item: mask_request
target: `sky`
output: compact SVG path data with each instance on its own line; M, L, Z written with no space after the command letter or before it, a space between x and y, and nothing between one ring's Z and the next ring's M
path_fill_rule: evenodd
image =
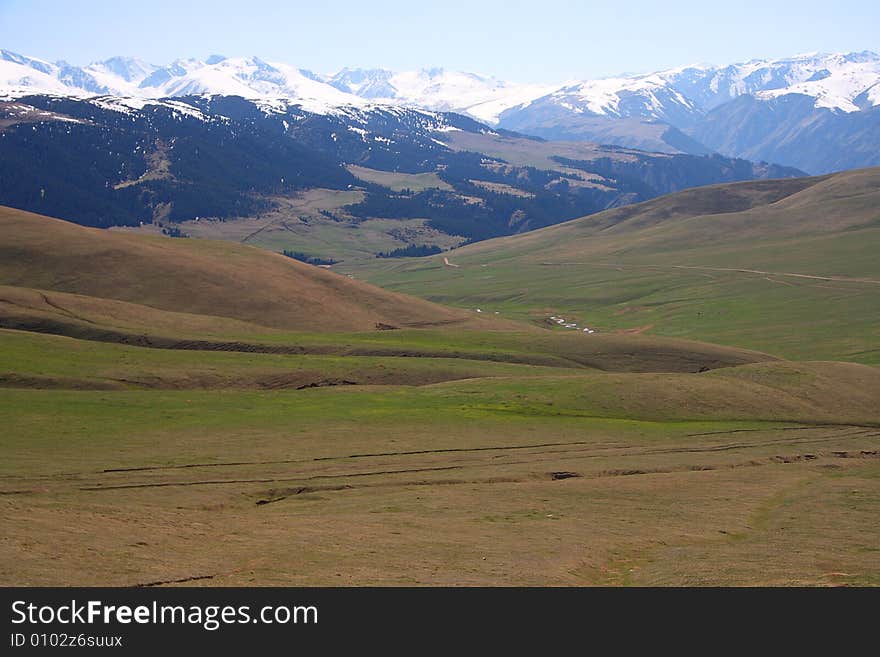
M344 67L407 70L435 66L480 73L518 82L553 82L650 71L695 63L727 64L757 58L775 58L804 53L880 50L880 2L840 0L836 2L745 0L715 2L619 0L615 2L490 0L400 1L387 0L284 2L211 0L151 0L144 2L93 0L0 0L0 48L53 61L62 59L78 66L117 55L137 57L158 65L178 58L255 55L265 60L283 62L327 74Z

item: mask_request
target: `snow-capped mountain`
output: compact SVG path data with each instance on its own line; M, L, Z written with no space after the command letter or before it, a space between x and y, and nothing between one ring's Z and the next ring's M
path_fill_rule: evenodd
M642 75L630 75L561 84L517 84L482 75L436 68L397 72L381 69L344 69L333 75L322 76L284 63L267 62L255 57L228 58L215 55L206 60L186 59L160 67L133 58L117 57L80 67L61 62L50 62L0 49L0 92L5 96L26 92L64 93L75 96L104 95L156 98L203 94L238 95L249 98L276 98L301 99L331 106L361 104L362 100L468 114L490 124L503 124L506 117L527 111L544 114L553 106L563 113L614 118L640 118L667 122L678 127L744 94L767 100L793 94L814 97L816 107L851 112L880 105L880 56L874 53L812 54L777 60L758 60L725 66L693 65Z
M90 77L103 93L112 93L116 95L137 95L136 90L142 81L156 71L158 67L134 58L122 57L114 57L102 62L93 63L81 69L84 74Z
M758 60L721 67L703 65L689 66L643 75L634 75L586 81L562 87L547 95L513 108L510 112L518 112L533 106L553 105L569 113L618 118L635 117L665 121L677 125L692 117L700 116L742 95L751 95L761 99L777 98L788 95L806 95L815 99L815 107L851 112L880 104L880 56L870 52L826 55L814 54L779 60Z
M706 112L742 95L753 95L761 100L796 94L814 97L816 107L852 112L866 107L857 101L864 92L880 83L880 57L871 51L842 54L809 54L777 60L758 60L722 67L687 67L666 73L669 83L691 99ZM873 105L880 104L880 97L875 96Z
M552 103L578 115L583 113L616 118L640 117L667 120L674 115L693 113L696 109L695 104L666 82L659 73L645 76L613 78L586 81L561 88L529 105L544 102Z
M870 51L844 54L811 54L776 60L758 60L721 67L705 65L688 66L645 75L631 75L567 85L541 97L510 108L500 114L497 126L550 139L586 140L656 150L697 153L705 147L733 156L784 163L814 173L880 164L880 56Z
M236 95L251 99L286 99L300 101L312 111L347 105L362 106L365 102L408 106L435 111L457 111L489 123L497 123L498 115L507 109L546 94L555 89L555 85L521 85L471 73L449 71L439 68L402 72L384 70L344 69L334 75L320 75L283 63L262 61L259 57L231 58L215 55L204 61L197 59L181 59L164 66L158 66L130 58L118 57L76 68L63 62L52 63L0 50L0 95L11 97L25 93L51 93L78 96L109 95L151 99L203 94L218 95Z
M343 93L324 83L316 80L306 72L286 64L266 62L256 57L244 58L214 58L212 63L178 62L170 69L162 69L162 79L155 75L140 84L140 94L152 96L182 96L206 94L215 95L233 95L248 98L280 98L297 100L306 108L314 111L346 105L362 105L363 101L358 97Z
M382 69L346 69L326 79L329 84L344 92L383 103L400 104L440 111L453 111L470 115L489 124L497 124L499 115L511 107L525 103L551 92L556 87L550 84L542 85L516 84L477 74L435 68L397 73Z
M561 84L517 84L482 75L439 68L397 72L381 69L344 69L333 75L319 75L285 63L267 62L256 57L187 59L159 67L136 59L117 57L80 67L0 50L0 100L38 93L77 97L108 96L136 99L157 99L201 95L240 96L270 104L297 104L311 112L332 113L342 108L395 105L467 115L489 125L550 139L599 142L640 149L698 154L716 150L726 155L779 162L816 173L844 168L880 164L880 138L877 134L880 112L880 56L870 51L841 54L811 54L777 60L757 60L724 66L692 65L646 74L620 76ZM815 127L827 126L824 135Z
M335 107L364 105L365 101L358 96L345 93L320 80L313 74L282 63L268 63L256 57L232 58L213 56L206 61L196 59L178 60L166 66L157 66L134 59L118 57L76 68L63 62L52 63L5 51L0 51L0 97L16 97L27 94L42 93L80 97L103 95L147 99L154 99L204 94L238 96L253 99L293 99L305 108L317 112Z
M30 93L45 93L83 95L83 90L71 88L60 79L60 67L45 61L24 56L4 50L0 50L0 96L12 98Z

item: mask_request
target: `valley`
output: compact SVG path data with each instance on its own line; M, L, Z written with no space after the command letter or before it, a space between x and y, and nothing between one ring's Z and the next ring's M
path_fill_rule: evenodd
M880 56L870 51L829 53L525 83L434 67L394 71L374 66L318 72L254 56L191 58L157 64L122 55L80 65L0 51L0 585L158 587L377 586L879 586L880 490ZM664 66L660 50L643 60Z
M641 332L702 340L762 350L789 358L820 358L877 364L880 317L875 249L878 238L877 168L818 178L754 183L690 190L638 205L608 211L546 229L456 249L447 256L460 267L450 270L438 257L392 261L368 261L340 265L341 270L389 288L466 308L480 307L507 317L540 323L553 313L607 333Z

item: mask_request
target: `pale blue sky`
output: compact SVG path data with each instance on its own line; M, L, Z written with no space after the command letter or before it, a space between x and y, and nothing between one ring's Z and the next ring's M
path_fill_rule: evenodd
M813 51L879 50L880 2L839 0L783 2L745 0L715 2L621 0L614 2L534 0L429 2L425 0L339 2L315 0L308 2L149 0L142 2L94 0L0 0L0 48L52 60L63 59L78 65L120 54L138 57L156 63L217 53L229 56L254 55L328 73L343 67L383 67L397 70L435 66L479 72L517 81L558 81L627 72L643 72L697 62L723 64L755 58L780 57Z

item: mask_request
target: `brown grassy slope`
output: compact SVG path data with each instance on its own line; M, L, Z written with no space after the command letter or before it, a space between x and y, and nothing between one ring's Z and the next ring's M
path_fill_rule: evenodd
M267 326L295 330L371 330L379 323L400 326L412 326L457 323L471 319L470 314L382 289L260 249L230 243L139 236L82 227L63 221L0 206L0 284L59 291L131 302L171 311L227 317Z
M62 335L106 342L122 342L145 344L143 337L168 337L178 339L227 340L244 336L270 336L280 331L255 324L229 318L163 310L134 303L68 293L0 285L0 327Z
M700 187L665 196L642 203L610 210L528 233L475 244L457 250L456 255L502 252L547 257L593 254L604 255L637 249L665 248L674 244L687 247L713 246L721 242L742 242L756 239L787 238L831 233L871 225L877 221L880 204L880 167L818 177L757 181Z

